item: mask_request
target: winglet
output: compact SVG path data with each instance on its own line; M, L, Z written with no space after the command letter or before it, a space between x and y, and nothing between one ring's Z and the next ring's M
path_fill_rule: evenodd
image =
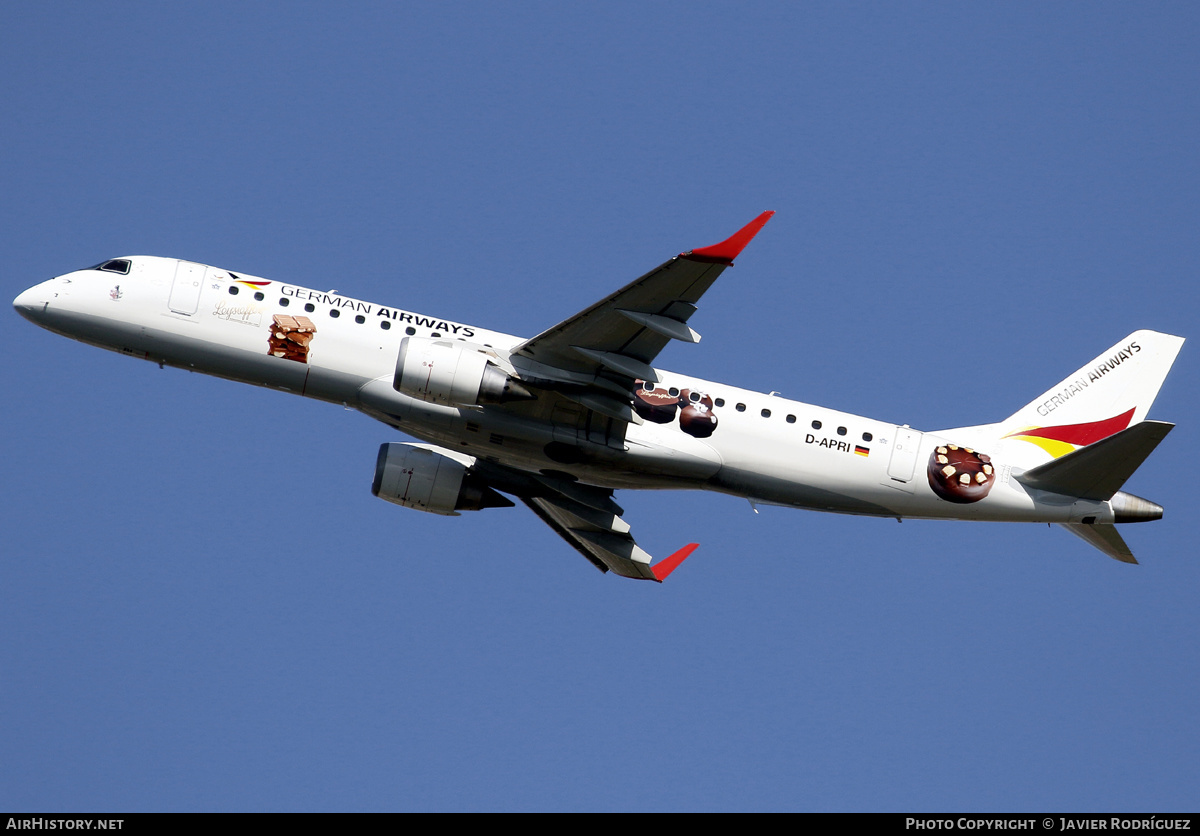
M721 243L681 253L681 257L696 261L724 264L728 266L732 265L733 261L776 212L772 211L765 211L733 235Z
M686 546L677 551L669 557L665 558L658 563L650 567L651 571L654 575L657 582L662 583L700 544L694 543Z

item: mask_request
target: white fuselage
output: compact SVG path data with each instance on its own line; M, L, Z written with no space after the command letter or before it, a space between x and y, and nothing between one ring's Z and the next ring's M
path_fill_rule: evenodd
M462 340L490 350L499 361L522 371L522 359L511 354L518 337L350 298L173 259L132 256L128 273L89 269L63 275L29 289L13 303L22 314L43 327L78 340L156 362L342 404L358 409L423 441L521 470L567 472L587 483L608 488L683 488L716 490L765 503L845 513L898 517L1065 522L1091 517L1102 524L1114 520L1110 503L1072 498L1026 488L1011 476L1044 460L1031 445L1005 441L989 452L995 481L985 498L962 505L935 495L925 471L938 446L977 443L972 438L948 438L850 414L663 371L657 386L706 394L719 425L707 439L683 433L678 423L630 423L623 441L611 438L611 421L580 407L546 419L526 417L520 402L499 408L438 406L402 394L393 387L398 351L405 336ZM303 362L269 353L277 316L308 317L315 331ZM581 449L579 461L565 462L546 453L553 441Z

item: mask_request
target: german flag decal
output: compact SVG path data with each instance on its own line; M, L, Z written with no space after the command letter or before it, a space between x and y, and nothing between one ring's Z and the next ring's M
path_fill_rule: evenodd
M865 457L869 456L869 448L860 445L856 445L854 452L856 454Z

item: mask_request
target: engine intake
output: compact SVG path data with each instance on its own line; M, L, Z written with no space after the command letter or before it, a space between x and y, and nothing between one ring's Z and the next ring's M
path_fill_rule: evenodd
M456 517L461 510L479 510L490 507L510 507L515 504L493 489L466 465L448 456L423 447L405 443L385 443L380 447L372 489L374 495L389 502L418 510Z
M492 363L486 353L477 346L459 341L407 337L402 340L398 355L393 385L398 392L425 402L446 406L475 405L533 399L533 395L514 378Z

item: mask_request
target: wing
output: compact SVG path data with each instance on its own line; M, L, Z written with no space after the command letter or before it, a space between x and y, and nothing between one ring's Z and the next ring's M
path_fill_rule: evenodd
M562 461L586 460L588 447L598 445L622 449L626 423L641 421L631 406L635 380L658 381L651 364L670 339L696 343L701 337L686 324L702 295L775 213L767 210L720 244L683 252L597 303L512 349L509 358L522 383L537 391L536 397L486 407L555 423L556 447ZM516 496L595 567L630 578L662 581L698 547L692 543L656 564L635 541L610 490L548 475L527 473L481 459L474 466L494 488Z
M701 337L686 324L702 295L775 213L767 210L720 244L684 252L581 312L517 346L512 351L512 360L521 371L522 379L554 388L555 383L573 400L596 412L626 421L634 420L628 399L635 380L657 381L651 362L671 339L696 343Z
M639 547L629 532L630 526L619 516L583 505L563 495L551 497L522 497L522 501L568 543L603 572L612 571L624 577L661 582L697 548L698 544L689 544L653 566L651 556Z
M611 571L625 577L661 582L697 548L698 544L689 544L653 566L651 556L638 546L630 532L630 527L622 518L624 511L614 500L612 491L553 476L525 472L487 461L477 461L474 469L494 488L517 496L554 531L602 572Z

